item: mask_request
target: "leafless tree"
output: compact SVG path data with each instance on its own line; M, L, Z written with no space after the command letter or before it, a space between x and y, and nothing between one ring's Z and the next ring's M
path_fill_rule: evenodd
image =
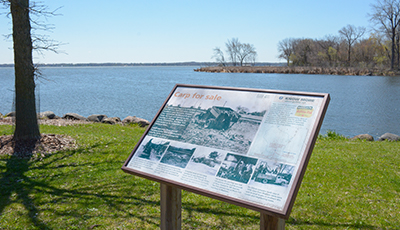
M365 33L366 29L365 27L356 27L352 25L348 25L339 30L339 34L342 36L345 41L345 42L347 45L347 49L348 53L347 60L349 67L351 64L351 53L352 47L356 41L362 37Z
M376 3L371 5L373 13L369 14L370 20L372 22L377 26L378 26L379 30L385 33L390 37L391 41L391 69L395 68L394 67L396 50L396 33L399 26L400 20L400 0L377 0Z
M290 63L290 57L294 52L294 45L295 39L293 38L285 38L278 43L278 50L279 54L278 58L285 59L287 62L288 67Z
M233 39L229 40L225 43L226 47L227 50L226 50L229 56L229 58L233 66L236 66L237 64L237 57L238 51L240 44L238 38L231 38Z
M33 63L32 52L34 47L32 38L36 38L36 44L42 44L35 47L55 51L57 44L46 43L43 38L39 41L31 32L32 30L31 23L35 25L39 29L49 29L45 24L41 24L39 20L32 20L31 15L45 16L55 14L47 11L45 6L39 5L34 2L32 3L28 0L0 0L0 2L9 8L12 21L12 33L14 53L15 85L15 110L16 114L15 123L14 139L16 146L28 141L36 141L40 139L40 133L37 119L35 99L35 68Z
M243 66L246 61L248 62L252 62L255 58L257 54L255 49L254 45L246 43L239 45L238 50L237 57L241 67L242 66Z
M214 53L212 57L213 58L215 58L216 62L220 64L218 65L225 66L226 66L226 63L223 51L218 47L214 48Z
M253 66L255 65L258 57L257 53L254 51L254 53L253 53L246 58L246 61L252 65Z
M237 39L239 38L231 38L233 39L229 40L225 43L228 55L231 62L233 66L239 65L242 66L246 61L250 62L254 62L257 56L257 53L255 48L254 45L247 43L242 43Z
M35 82L34 80L35 70L32 59L32 50L33 48L31 36L30 11L29 0L9 0L10 10L12 18L12 24L13 26L12 33L14 52L15 85L15 100L16 124L14 134L14 140L19 141L36 140L40 139L40 135L36 112L35 97Z

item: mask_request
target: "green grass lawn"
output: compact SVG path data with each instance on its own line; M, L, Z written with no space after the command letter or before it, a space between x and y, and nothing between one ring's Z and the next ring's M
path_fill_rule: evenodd
M78 149L58 152L41 158L23 159L7 156L0 156L0 229L158 229L160 221L159 183L126 174L120 169L145 129L137 126L128 126L96 124L63 127L53 126L41 126L41 133L66 134L76 139L79 145ZM286 222L286 229L400 229L400 142L372 142L352 141L334 136L318 139L305 176L290 217ZM182 229L259 229L259 213L188 192L182 191ZM12 126L0 125L0 135L12 134Z

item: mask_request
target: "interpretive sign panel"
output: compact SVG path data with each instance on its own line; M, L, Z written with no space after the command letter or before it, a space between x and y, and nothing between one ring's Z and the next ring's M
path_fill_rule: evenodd
M280 91L253 89L185 85L176 85L123 166L123 171L163 183L171 184L180 188L286 219L288 218L303 176L329 102L329 94Z

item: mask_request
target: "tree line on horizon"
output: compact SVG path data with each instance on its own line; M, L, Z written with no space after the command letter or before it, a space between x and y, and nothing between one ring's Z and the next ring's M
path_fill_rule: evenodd
M399 69L400 65L400 0L377 0L376 3L371 5L372 13L368 14L370 22L373 23L372 32L366 37L367 28L363 27L357 27L353 25L348 25L339 30L337 35L326 35L323 39L300 38L285 38L278 43L279 58L286 60L287 66L308 66L331 67L355 67L372 68L376 67L381 68Z
M400 0L376 0L375 4L371 5L372 12L368 14L369 20L373 25L368 35L366 27L359 27L352 25L347 25L340 29L336 35L326 35L322 39L302 38L286 38L278 42L278 58L286 60L287 66L306 66L329 67L352 67L389 69L394 70L400 70ZM213 57L220 67L230 65L234 66L255 65L256 61L257 55L254 45L247 43L241 43L237 38L233 38L225 43L226 49L226 55L220 47L214 47L212 59Z

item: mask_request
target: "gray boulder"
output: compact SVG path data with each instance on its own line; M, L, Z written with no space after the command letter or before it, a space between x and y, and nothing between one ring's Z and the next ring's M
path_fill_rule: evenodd
M62 118L64 119L75 120L82 120L86 121L87 119L85 117L75 113L69 113L65 114Z
M107 118L107 116L102 114L93 114L95 115L91 115L87 117L88 120L94 122L102 122L103 119Z
M102 123L111 124L113 125L119 122L121 122L121 119L117 117L109 117L111 118L106 118L102 120Z
M123 125L124 124L137 124L141 127L144 127L150 124L150 122L144 119L136 117L137 116L129 116L122 120Z
M394 134L388 133L386 133L382 135L378 140L378 141L382 141L386 140L391 141L400 141L400 136Z
M15 111L11 112L10 112L4 115L4 117L15 117Z
M355 140L357 139L369 141L374 141L374 139L371 135L367 134L359 134L361 135L357 135L350 139Z
M55 113L51 111L44 111L46 112L42 112L38 114L38 118L41 119L58 119L59 117L55 115Z

